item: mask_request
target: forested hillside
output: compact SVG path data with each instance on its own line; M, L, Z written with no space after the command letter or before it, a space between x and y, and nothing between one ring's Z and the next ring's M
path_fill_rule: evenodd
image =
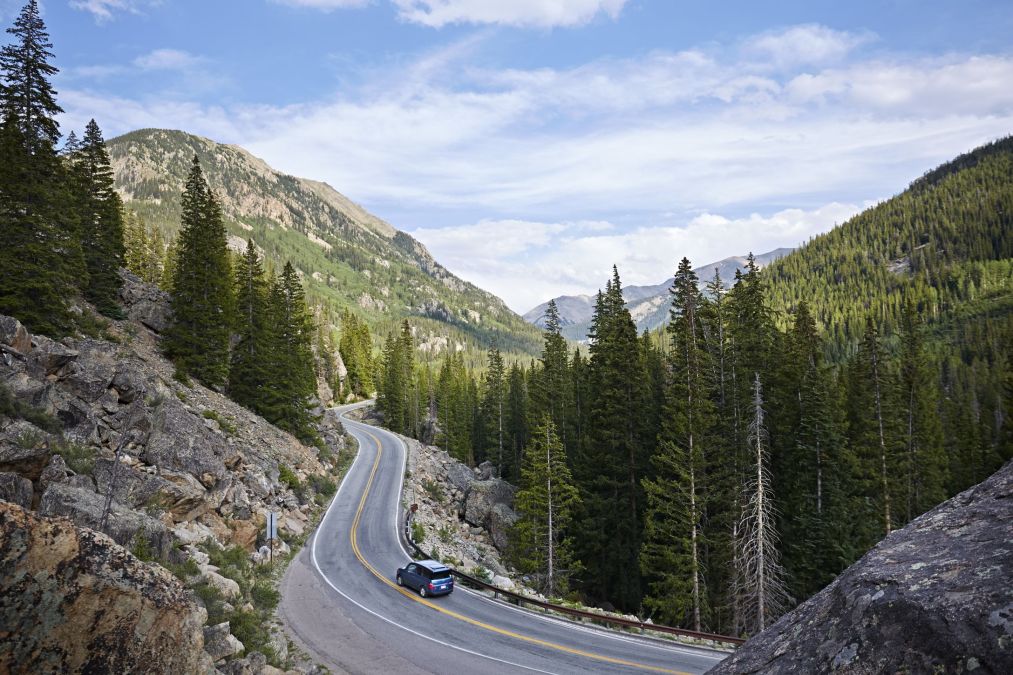
M378 401L392 429L438 442L465 462L492 461L520 487L513 562L542 589L696 629L744 635L755 633L821 588L886 535L938 503L988 476L1012 456L1010 346L1013 342L1013 221L1013 141L1006 139L966 155L916 181L909 190L816 239L762 271L752 258L729 292L721 278L699 279L689 260L680 261L671 290L673 313L664 335L638 335L616 271L595 301L589 355L568 352L556 303L548 304L542 355L532 366L503 369L494 350L480 382L459 359L447 359L438 371L417 362L409 329L387 343Z
M241 148L218 143L179 131L144 129L110 140L108 146L117 188L127 207L145 223L150 239L159 238L163 247L174 239L179 228L181 208L180 198L192 157L198 157L210 186L220 200L225 224L234 250L244 250L246 238L252 238L268 266L279 267L289 260L305 282L307 303L324 309L324 320L339 328L342 310L351 309L380 337L398 329L402 318L411 317L419 344L435 357L452 344L478 355L495 342L505 351L527 355L537 353L538 332L507 308L500 299L460 279L441 266L418 241L372 215L324 183L284 175Z

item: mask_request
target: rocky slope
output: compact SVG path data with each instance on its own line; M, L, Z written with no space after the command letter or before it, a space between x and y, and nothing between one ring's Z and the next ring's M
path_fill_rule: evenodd
M541 337L497 297L462 280L440 265L422 244L373 215L325 183L284 175L243 149L174 130L144 129L109 140L108 146L117 186L127 206L172 238L180 223L180 198L193 156L199 156L207 181L220 197L233 248L251 236L277 268L290 260L306 281L308 298L339 313L342 308L353 307L375 331L384 335L405 317L412 318L419 333L417 341L450 346L487 348L494 340L505 350L536 354Z
M123 672L200 673L214 671L211 657L204 652L203 625L208 615L179 581L163 568L142 563L106 536L89 529L75 528L68 519L38 517L17 505L0 500L0 635L0 672Z
M623 290L624 298L639 331L651 330L667 323L669 317L670 301L669 291L675 278L670 278L661 284L646 286L626 286ZM560 296L555 299L563 325L563 335L571 340L586 341L596 299L596 295L579 295L575 296ZM694 269L700 279L700 289L712 279L716 270L720 275L726 287L733 285L735 273L744 269L747 261L744 256L733 256L716 262L700 266ZM523 315L524 320L544 329L545 311L549 302L544 302ZM791 252L791 248L780 248L755 256L757 263L761 268Z
M709 672L718 675L728 673L812 673L816 672L867 673L1013 673L1013 463L1008 463L992 477L935 508L887 538L823 590L742 646L734 655Z
M187 565L192 581L212 590L210 597L241 603L237 583L209 561L206 551L238 550L240 568L258 557L268 511L277 512L282 539L297 541L311 523L316 508L317 487L326 484L330 458L342 452L345 439L335 424L324 430L327 453L306 445L220 394L193 383L187 385L173 379L173 367L157 351L158 332L165 327L168 316L164 294L128 275L121 297L129 319L106 326L102 338L81 337L56 340L30 334L13 318L0 316L0 498L45 516L64 516L81 529L79 537L93 537L88 531L101 530L119 545L167 565ZM244 646L225 638L218 627L216 659L220 660L242 651ZM82 619L80 640L91 639L92 624ZM17 633L19 640L44 640L27 629ZM142 595L152 575L135 577ZM44 565L46 558L29 547L28 554ZM46 622L37 623L34 630L45 632ZM288 550L284 540L278 551Z

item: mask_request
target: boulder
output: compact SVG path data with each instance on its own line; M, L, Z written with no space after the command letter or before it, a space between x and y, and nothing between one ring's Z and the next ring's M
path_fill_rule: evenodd
M32 480L37 480L49 462L51 452L49 448L51 437L47 433L24 420L17 420L0 430L0 471L13 471Z
M11 502L27 509L32 507L33 489L31 481L17 474L8 472L0 472L0 500Z
M246 647L230 632L230 625L228 621L204 628L203 633L204 649L213 660L218 661L242 653Z
M163 524L144 514L132 510L114 501L111 505L106 532L116 543L129 548L135 544L135 538L139 537L145 541L154 555L161 559L166 559L172 547L172 537ZM39 514L51 516L66 516L79 526L98 530L105 502L104 496L63 483L51 483L43 494L38 507Z
M192 476L183 472L164 470L158 475L141 471L123 462L102 458L95 461L94 475L100 494L107 494L113 489L113 500L133 508L160 508L169 513L174 522L193 520L207 511L209 506L205 499L206 489ZM113 474L115 469L116 474L114 487Z
M490 514L497 504L512 505L515 489L511 484L499 479L493 479L486 481L475 481L466 495L464 514L465 521L474 526L487 527Z
M494 505L489 514L488 519L488 531L494 546L501 552L506 552L509 545L509 534L511 529L519 518L518 514L512 509L504 503L500 503Z
M25 355L32 349L32 337L21 323L16 319L10 316L0 315L0 345L5 345L11 348L20 354Z
M476 467L475 472L477 479L483 481L497 477L497 472L496 467L491 461L484 461Z
M142 563L103 534L74 527L68 520L39 517L13 504L0 502L0 599L0 616L4 637L0 642L0 672L131 672L204 673L214 666L204 652L203 626L207 615L182 584L163 568Z
M174 397L164 400L154 413L151 432L141 458L147 463L160 467L188 473L198 478L205 487L211 488L228 473L222 460L218 455L222 444L222 437L209 430L203 423L203 419L187 410L179 400Z
M60 376L69 365L79 357L78 352L60 343L43 336L33 336L32 341L33 347L27 358L27 371L37 378L42 379L51 376Z
M710 672L717 674L772 672L911 673L1013 673L1013 462L1008 463L989 479L951 499L894 532L823 590L752 638Z
M470 488L476 482L475 473L464 464L457 462L452 462L446 467L447 479L457 490L466 495Z
M56 483L61 483L66 481L68 474L68 467L60 454L54 454L50 457L50 461L40 474L39 481L39 488L43 493L49 485Z
M223 576L212 570L209 566L205 566L202 570L202 579L211 587L218 591L221 595L227 599L236 599L241 597L241 590L239 584L234 580Z
M119 294L129 318L142 324L157 333L164 333L171 323L171 312L169 295L155 286L142 282L140 278L129 272L121 272L124 282Z

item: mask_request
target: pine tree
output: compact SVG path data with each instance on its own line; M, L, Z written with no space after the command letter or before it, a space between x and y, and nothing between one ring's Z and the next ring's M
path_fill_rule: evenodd
M705 512L707 444L713 423L711 371L700 314L703 301L698 286L698 279L688 259L682 258L671 291L673 302L668 330L671 343L671 373L667 394L668 402L658 451L652 459L657 478L643 480L648 502L648 511L645 520L645 540L640 558L644 576L651 580L645 604L659 612L666 620L689 624L698 632L709 616L704 577L703 552L703 516Z
M568 440L565 436L566 417L569 405L568 347L561 333L562 323L555 301L550 299L546 311L545 320L544 343L540 361L541 367L537 373L532 373L531 398L529 412L533 421L540 420L544 415L548 414L558 432L562 435L564 446L569 447Z
M268 351L270 355L264 410L265 418L307 442L315 441L316 437L311 410L311 401L316 393L316 376L312 345L315 327L306 305L301 281L292 264L287 261L281 274L271 282L268 297Z
M522 486L516 496L515 502L519 518L511 533L513 555L520 571L534 576L537 589L549 597L566 594L568 587L568 580L577 570L572 554L572 543L567 533L580 499L566 463L565 451L548 415L534 431L530 442L524 450L521 476Z
M75 285L83 279L80 243L75 220L67 213L70 200L63 167L54 149L60 135L55 117L62 111L56 103L50 79L58 70L49 63L52 47L36 1L32 0L26 4L8 32L15 40L0 51L0 226L4 233L4 245L0 247L0 312L15 316L36 332L58 335L69 331L73 322L67 308L68 300L75 295Z
M13 26L6 31L14 37L13 43L0 48L0 69L3 73L2 99L2 112L5 119L14 121L20 129L28 154L34 156L52 154L60 135L56 116L63 112L56 100L56 93L51 84L51 79L59 70L48 61L53 58L52 47L46 27L41 17L37 0L29 0L22 9Z
M270 363L278 355L271 351L270 335L268 325L268 289L262 263L253 240L249 238L245 255L240 258L235 273L236 320L234 329L238 338L232 351L229 372L229 395L237 402L256 412L263 413L266 409L265 393L271 384Z
M907 302L902 316L901 391L904 417L904 456L903 460L904 522L907 522L946 499L947 466L942 443L944 436L941 424L935 384L932 380L932 364L924 349L921 329L913 303Z
M122 284L118 269L124 265L124 237L122 201L113 186L114 180L109 158L101 131L95 121L91 120L87 125L76 163L82 178L82 212L80 216L81 242L87 270L87 283L84 296L102 313L115 318L122 318L123 314L118 302L118 292Z
M504 467L501 470L501 475L509 481L516 484L520 478L522 451L528 442L528 391L527 382L524 371L520 365L515 363L510 368L508 380L508 388L506 400L506 421L505 438L508 450Z
M196 377L209 387L222 387L228 378L230 329L232 325L233 285L224 224L220 205L205 181L198 159L195 155L181 202L182 209L181 228L171 290L173 321L166 336L165 350L180 372Z
M503 475L505 455L505 412L507 394L504 362L500 350L494 346L488 350L488 363L485 379L484 396L482 402L483 417L487 422L486 426L488 435L486 445L493 450L493 457L500 475Z
M588 572L581 582L589 596L606 598L619 607L635 610L641 603L641 582L639 568L644 500L640 480L646 473L653 444L641 425L639 414L646 402L646 372L636 327L624 303L618 271L614 268L612 278L598 298L592 324L589 373L593 398L589 405L591 425L588 442L572 463L583 504L576 544L579 558Z

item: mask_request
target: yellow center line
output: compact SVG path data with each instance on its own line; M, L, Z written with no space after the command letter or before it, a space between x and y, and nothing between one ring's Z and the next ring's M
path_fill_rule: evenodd
M543 640L491 625L442 607L399 586L377 570L365 558L358 547L357 532L366 500L370 491L383 453L382 444L378 437L371 433L363 430L377 445L377 455L356 512L350 534L351 547L358 561L378 579L411 600L420 603L445 615L491 632L552 649L604 662L674 675L690 675L682 671L678 671L594 653Z

